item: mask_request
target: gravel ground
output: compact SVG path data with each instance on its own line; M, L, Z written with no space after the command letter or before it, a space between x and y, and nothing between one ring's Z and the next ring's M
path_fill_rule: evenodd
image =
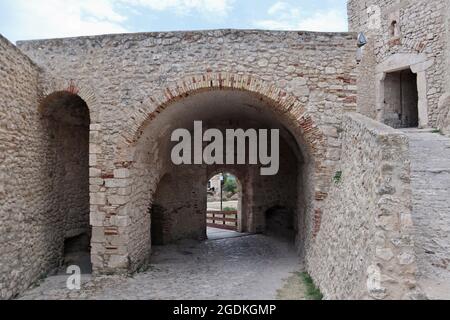
M81 290L69 291L65 285L68 276L55 276L47 278L38 286L27 291L20 299L100 299L111 300L134 299L147 300L170 299L203 300L217 300L221 299L240 300L253 299L257 300L277 298L277 291L289 284L285 281L290 278L293 272L301 271L301 266L294 247L284 241L262 235L250 235L241 237L207 241L202 243L191 241L184 241L177 244L159 247L154 247L154 251L149 269L132 277L116 276L104 276L94 278L88 275L83 277ZM297 292L295 296L302 297Z
M216 211L220 211L220 200L219 202L215 201L217 202L208 202L207 205L207 210ZM232 208L237 209L238 207L238 201L224 201L222 204L222 208Z

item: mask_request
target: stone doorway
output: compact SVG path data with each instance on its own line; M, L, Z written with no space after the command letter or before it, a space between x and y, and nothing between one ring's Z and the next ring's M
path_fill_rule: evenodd
M426 128L429 126L428 93L427 70L434 64L434 60L429 58L423 54L394 54L376 67L376 80L375 84L376 92L376 106L377 120L395 128L415 127Z
M419 126L418 101L417 78L417 74L415 74L409 69L388 73L387 72L384 82L384 94L385 92L384 102L385 106L384 111L384 123L394 128L414 128Z
M49 95L41 102L39 109L41 116L41 123L47 135L46 151L49 162L48 173L52 182L50 196L54 204L48 211L48 220L45 225L48 242L49 270L60 267L60 272L64 273L67 266L74 265L80 267L82 273L90 273L92 269L90 255L90 247L91 231L89 215L90 211L89 182L89 138L90 118L88 106L84 100L75 93L60 90Z

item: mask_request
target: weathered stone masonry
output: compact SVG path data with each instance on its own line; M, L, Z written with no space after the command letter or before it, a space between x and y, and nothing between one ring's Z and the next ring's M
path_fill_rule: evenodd
M21 43L20 47L55 77L73 81L80 87L92 87L91 83L107 82L96 91L96 98L103 106L101 112L102 131L99 144L91 143L91 154L105 159L98 159L95 166L91 164L91 171L96 171L91 181L91 214L94 207L100 216L90 214L93 221L93 258L94 268L127 268L129 262L134 269L148 253L147 231L142 228L147 218L143 206L148 207L149 199L140 197L128 205L127 196L118 193L126 192L125 188L133 184L132 193L139 191L138 182L128 183L133 171L127 168L133 160L133 153L126 150L128 144L133 143L147 120L158 106L165 106L175 99L179 99L186 93L194 93L199 90L226 87L254 92L275 102L283 108L291 109L292 119L304 117L306 147L314 156L316 178L315 197L320 200L325 193L333 169L324 167L328 162L330 167L336 157L331 150L339 147L336 135L339 113L354 109L352 76L354 35L296 33L215 31L204 33L171 33L83 38L83 45L77 41L61 40ZM321 125L329 136L329 151L324 150L324 141L319 138L320 126L316 122ZM110 225L111 212L113 220L121 219L123 225ZM283 36L284 49L278 45L272 49L270 43L278 43ZM96 71L90 79L85 76L93 65ZM127 217L123 212L139 204L140 210L131 210ZM72 59L66 59L67 50L75 54ZM123 65L122 70L118 73L112 65ZM99 184L99 192L92 192L95 187L92 182ZM127 241L127 237L139 237L134 241ZM110 244L106 252L103 240ZM45 47L52 47L52 53L46 52ZM103 179L107 188L101 188ZM136 81L142 82L142 86L138 86ZM300 95L295 98L296 90ZM185 52L191 53L186 58Z
M368 45L363 48L362 60L358 68L358 111L370 117L383 122L393 116L384 112L385 104L384 82L387 74L394 71L409 69L417 75L417 84L419 96L419 123L420 127L438 128L447 131L450 124L448 116L449 109L448 88L448 77L449 49L448 45L450 38L448 23L449 15L449 4L447 0L418 1L396 0L374 0L366 1L352 0L348 2L349 26L350 30L356 32L364 32L368 40ZM396 33L392 32L393 24L396 24Z
M414 291L414 259L404 255L409 246L400 241L397 248L387 245L394 236L379 226L379 212L385 209L387 217L397 214L392 203L382 204L383 197L375 191L382 183L369 177L364 182L371 196L349 190L359 190L357 176L352 183L345 179L365 169L354 162L353 152L363 161L371 160L379 180L392 175L397 182L397 173L405 171L405 162L386 159L391 147L402 155L407 147L403 139L382 126L394 140L384 140L384 133L375 132L369 119L344 116L356 110L356 35L351 33L324 33L218 30L198 32L175 32L116 35L22 42L17 45L33 62L6 40L1 41L1 72L9 76L2 83L1 97L10 104L2 104L1 112L7 115L0 132L5 141L28 138L33 151L9 155L1 164L2 181L28 182L25 186L4 183L7 202L0 213L5 232L0 233L2 271L1 298L11 298L61 262L61 245L53 242L53 220L46 221L47 212L57 206L51 186L39 193L46 184L53 165L47 154L45 130L40 126L38 108L42 97L61 91L80 97L89 109L89 175L91 243L91 257L95 274L133 272L146 264L151 252L151 205L167 173L177 173L195 182L192 186L184 184L182 188L190 193L186 212L192 212L194 218L183 212L182 232L200 238L203 200L197 196L197 190L204 190L209 174L223 168L172 168L168 156L170 131L180 125L189 126L193 120L203 120L209 125L216 125L215 120L230 121L235 125L256 123L261 128L277 127L281 129L290 161L283 162L282 176L274 179L257 179L254 168L229 168L246 173L241 178L247 186L247 225L254 231L264 230L264 211L275 205L284 205L295 211L296 244L309 270L328 298L404 298ZM348 212L341 199L348 200L359 223L367 226L367 232L356 238L352 219L343 221L338 218ZM407 180L404 185L399 181L394 193L405 207L402 217L408 217ZM408 219L392 221L392 231L403 239L408 239ZM338 170L342 170L345 184L350 183L348 192L340 193L332 178ZM283 197L260 196L278 188ZM349 253L343 256L330 251L333 247ZM357 146L371 145L360 151L352 147L355 138ZM392 172L379 172L387 163L392 167ZM358 205L365 205L369 208L358 216ZM380 267L381 280L374 279L378 271L373 265ZM353 245L361 249L358 253L350 252ZM289 180L293 180L283 187L279 180ZM30 164L22 168L22 158ZM342 150L342 140L349 144ZM22 192L23 204L17 202ZM32 114L25 122L23 115ZM7 144L6 150L16 150Z
M1 109L1 147L0 158L2 166L0 176L1 180L0 191L1 213L0 217L1 243L2 248L0 264L0 289L2 298L8 298L20 291L25 290L36 277L48 271L49 265L52 261L51 252L45 240L46 235L44 231L45 213L46 208L51 206L50 189L45 170L45 163L40 162L45 156L45 142L38 118L37 109L31 106L37 106L38 94L39 70L33 62L5 39L0 37L1 80L0 88L2 100ZM32 215L37 211L42 213L40 221L32 219ZM29 168L28 172L23 170Z
M48 98L48 108L41 109L40 69L4 38L0 38L1 53L1 89L2 103L0 111L1 119L1 216L1 240L2 248L0 270L0 289L2 297L10 297L16 293L25 289L39 277L44 276L61 262L65 240L89 232L88 151L89 119L78 106L83 101L75 99L68 92L61 95L68 97L66 101L68 108L55 113Z
M408 138L400 132L358 114L349 114L344 117L342 140L343 147L339 170L342 174L332 185L322 219L322 225L308 262L312 265L309 269L326 296L331 299L343 297L350 299L404 299L413 298L417 292L415 275L416 269L412 231L410 173L408 150Z
M448 160L446 154L448 139L436 133L450 134L450 67L450 0L416 1L397 0L381 1L376 0L364 1L348 1L348 13L351 31L364 32L369 42L362 50L361 60L358 69L358 112L395 127L399 126L408 110L399 112L399 104L417 106L416 114L419 118L419 128L438 129L428 134L418 130L405 130L411 140L410 157L412 172L411 187L413 191L412 214L414 225L414 239L418 264L418 283L430 297L448 298L450 279L449 264L450 258L448 248L450 244L448 236L450 210L446 193L449 183L447 166ZM418 101L412 104L410 99L417 94Z

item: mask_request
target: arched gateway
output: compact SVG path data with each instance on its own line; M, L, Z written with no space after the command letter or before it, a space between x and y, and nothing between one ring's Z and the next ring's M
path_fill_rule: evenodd
M52 200L58 194L65 198L64 188L52 188L52 159L44 149L48 141L38 108L42 97L61 91L88 107L90 124L83 122L83 138L76 140L75 130L65 132L57 139L69 149L83 140L82 171L84 194L89 187L89 207L85 196L83 228L91 231L90 249L93 274L132 273L147 265L152 249L152 222L155 241L170 242L182 239L204 239L206 223L206 184L212 173L229 172L236 175L242 186L241 230L251 232L278 232L281 227L293 231L296 245L308 271L327 298L403 298L414 290L414 256L410 254L412 243L409 239L410 204L407 159L407 141L399 134L359 115L348 114L356 110L356 34L241 30L217 30L213 31L147 33L19 42L18 48L0 37L0 57L7 57L8 67L0 70L6 81L0 84L0 93L8 107L0 110L7 120L0 123L0 135L12 151L2 155L11 170L0 176L5 185L0 191L2 202L0 218L13 216L24 221L19 230L14 219L3 219L1 225L11 231L0 236L7 245L0 247L2 296L8 298L22 292L43 274L47 274L61 262L62 233L58 235L58 245L49 246L51 221L45 220L50 210L67 210ZM222 132L229 129L279 130L279 169L276 175L261 176L260 165L215 164L175 165L170 156L174 143L169 139L176 128L192 131L196 122L201 122L204 130L214 128ZM156 203L162 210L151 216ZM72 106L64 100L61 111ZM23 153L29 170L24 170ZM21 268L19 273L14 261L19 261ZM27 180L28 189L18 182ZM61 163L67 168L74 163Z
M200 76L189 77L176 85L155 93L129 118L119 139L114 168L110 174L103 172L106 187L104 193L113 219L121 218L128 223L118 226L95 227L97 232L103 232L111 242L124 243L128 251L115 267L129 271L142 265L149 257L151 245L150 208L162 177L170 173L173 186L173 198L169 207L176 207L164 238L176 240L185 237L199 239L205 238L204 223L204 186L207 180L208 172L220 168L238 170L245 179L249 191L246 207L246 229L251 232L260 232L265 229L265 212L273 206L288 206L295 214L296 243L301 254L320 229L321 202L325 199L333 170L333 163L327 160L328 145L326 137L300 98L255 77L228 73L207 73ZM202 121L205 128L232 129L279 129L281 138L280 145L280 172L274 177L261 177L257 167L249 165L176 166L171 163L170 154L173 144L170 140L171 133L178 128L193 129L194 121ZM124 234L137 239L129 242L112 240L124 238ZM119 246L109 246L106 252L123 251ZM97 221L96 212L91 212L92 220ZM93 247L100 248L94 236ZM94 268L101 270L104 266L94 264Z

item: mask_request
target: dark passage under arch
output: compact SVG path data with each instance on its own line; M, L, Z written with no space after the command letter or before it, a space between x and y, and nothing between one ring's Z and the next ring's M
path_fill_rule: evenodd
M179 105L167 108L141 136L143 143L138 145L135 158L142 163L141 168L146 171L144 175L151 171L155 174L149 178L148 201L150 245L164 245L186 239L201 240L208 239L208 224L223 222L221 226L242 233L273 235L272 231L281 229L271 223L281 223L282 216L289 221L283 222L283 228L289 232L279 231L285 235L289 233L291 242L302 244L306 233L307 219L305 201L312 192L313 186L307 182L310 177L311 163L305 156L295 134L290 129L270 108L269 104L248 92L230 91L203 92L190 96L180 101ZM279 130L279 171L274 175L261 175L262 164L228 164L224 163L208 164L174 164L171 158L171 152L176 143L170 140L171 132L181 128L192 133L194 129L194 123L202 121L203 129L214 128L224 135L228 129L257 130ZM237 202L235 217L219 215L214 219L206 218L209 212L206 187L211 178L218 173L228 173L236 177L239 182L239 192L229 195L231 201ZM278 220L267 214L273 208L284 208L288 214L280 214L281 210L277 210L276 215ZM245 142L245 153L249 155L249 142ZM222 210L230 209L225 201Z

